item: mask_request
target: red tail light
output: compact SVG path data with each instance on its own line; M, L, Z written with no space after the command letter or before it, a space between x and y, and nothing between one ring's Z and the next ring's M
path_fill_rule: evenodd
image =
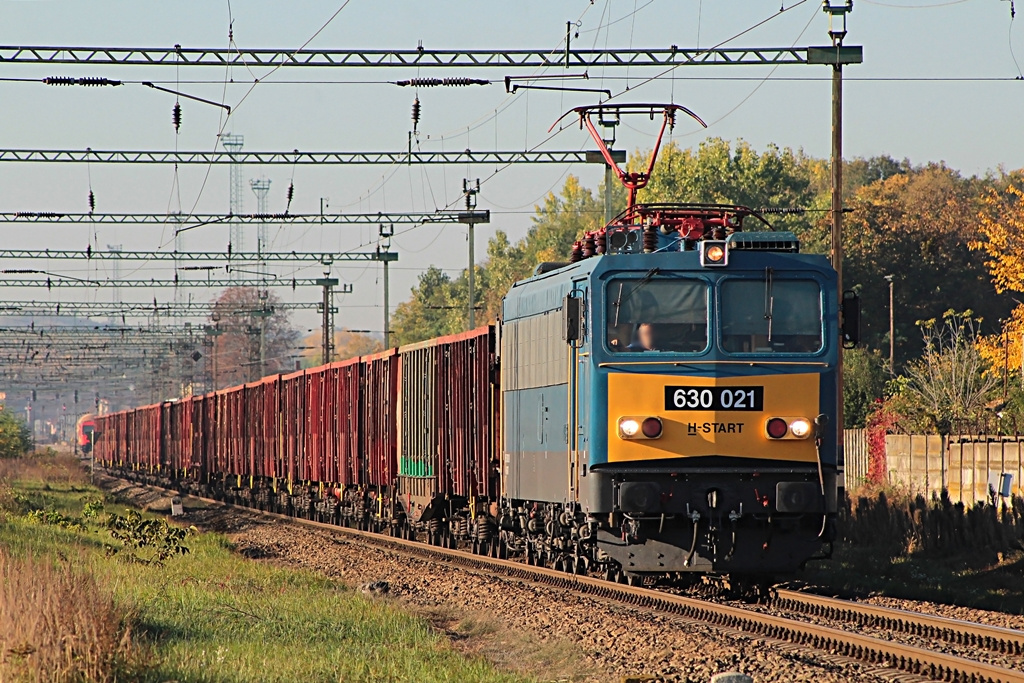
M789 427L786 421L780 418L771 418L766 424L766 432L769 437L775 439L782 439L787 435Z
M655 417L648 417L643 421L641 429L645 437L652 439L660 437L663 430L663 426L661 420Z

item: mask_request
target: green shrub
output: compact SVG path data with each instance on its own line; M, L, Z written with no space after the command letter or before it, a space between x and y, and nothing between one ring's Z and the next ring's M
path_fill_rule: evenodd
M5 410L0 410L0 458L17 458L26 455L31 447L31 433L27 426L13 414Z
M140 556L138 552L129 552L125 557L131 561L140 563L161 565L164 561L176 555L189 553L189 549L183 542L192 530L172 526L162 519L144 518L138 510L127 509L124 516L111 513L108 518L106 526L112 538L122 543L122 548L111 545L107 545L107 555L118 554L123 548L133 551L148 550L148 557Z

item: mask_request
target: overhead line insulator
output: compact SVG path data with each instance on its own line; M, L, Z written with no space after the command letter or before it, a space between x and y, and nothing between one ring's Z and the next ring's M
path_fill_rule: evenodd
M418 132L418 124L420 120L421 112L421 104L417 96L412 106L412 114L411 116L413 124L413 128L414 132Z
M176 133L179 132L182 118L182 111L180 103L176 102L172 110L172 123L175 129Z
M436 87L440 86L451 87L463 87L473 85L490 85L492 81L485 79L480 79L464 77L447 77L445 78L414 78L395 82L395 84L401 87Z
M122 81L109 79L104 77L83 77L79 78L71 77L64 77L47 77L41 80L45 84L55 86L118 86L122 85Z

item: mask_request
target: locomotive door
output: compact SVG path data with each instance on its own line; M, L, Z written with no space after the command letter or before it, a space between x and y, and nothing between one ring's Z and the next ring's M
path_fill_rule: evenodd
M588 423L589 411L588 391L589 383L589 375L587 369L589 327L586 322L587 318L588 300L586 288L586 280L574 280L571 297L579 299L579 324L577 338L567 344L568 356L568 422L566 429L568 451L570 502L578 503L580 495L581 477L585 476L588 448L585 427Z

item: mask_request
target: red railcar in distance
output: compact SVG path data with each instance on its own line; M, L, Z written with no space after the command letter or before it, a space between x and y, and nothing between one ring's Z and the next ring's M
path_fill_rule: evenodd
M364 470L363 433L363 418L361 407L363 392L363 373L365 366L361 358L354 358L349 360L331 364L331 370L336 373L330 400L334 400L334 407L330 412L334 419L334 438L337 450L338 483L343 486L352 486L361 483L360 473Z
M476 543L493 537L494 519L483 521L498 498L497 457L499 395L495 328L484 328L284 375L274 375L249 384L98 418L97 454L105 464L204 495L321 520L412 534L425 529L433 540L444 534Z
M396 349L390 349L374 355L363 357L363 378L361 396L364 461L364 470L359 480L363 483L376 488L393 486L397 475L397 449L398 373L398 354Z

